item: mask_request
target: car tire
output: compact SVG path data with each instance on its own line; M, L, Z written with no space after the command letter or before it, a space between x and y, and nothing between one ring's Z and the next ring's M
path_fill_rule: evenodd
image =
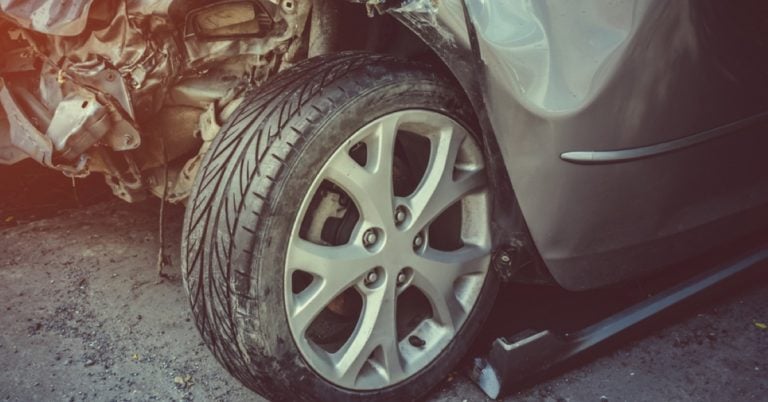
M267 84L251 91L223 127L206 155L187 205L182 242L182 272L197 328L219 362L245 386L272 400L412 400L420 397L446 377L464 355L491 308L498 288L495 273L488 268L490 257L488 194L474 115L465 95L454 83L427 66L378 55L348 52L311 58L275 76ZM364 130L378 132L366 135L364 168L377 157L376 141L387 141L387 133L368 127L385 118L399 118L394 136L391 190L387 197L387 178L379 188L366 187L356 193L318 175L349 154L350 138ZM468 138L453 141L449 153L449 184L441 184L443 199L430 196L426 177L437 177L438 156L409 156L410 149L426 149L436 154L438 139L423 141L400 127L443 135L465 132ZM290 266L291 257L308 244L315 244L339 268L327 277ZM297 325L299 299L312 303L322 287L342 278L349 287L340 288L320 312ZM417 257L436 265L435 255L445 267L459 267L455 278L445 279L450 292L439 289L433 294L421 288L440 288L420 273ZM429 225L419 232L395 229L398 224L417 220L417 203L423 209L434 208ZM374 204L388 197L393 205L399 200L414 210L394 210L395 227ZM354 364L326 363L319 356L337 356L342 349ZM375 263L366 259L357 266L346 261L368 256L380 255L377 264L362 272L356 267ZM395 246L407 248L402 232L414 236L413 251L396 252ZM403 165L410 171L423 170L421 178L403 177ZM452 232L458 224L460 238L442 239L440 232ZM375 340L364 332L396 334L391 342L383 335ZM351 344L368 354L364 359L355 358ZM324 202L336 208L321 214L319 204ZM366 228L377 219L383 219L382 228ZM408 197L410 193L429 197L417 202ZM348 238L350 256L339 251ZM369 313L376 296L381 310ZM325 255L312 260L325 269ZM401 324L401 307L410 321ZM403 142L420 143L404 150ZM389 260L404 267L388 268ZM395 323L386 322L393 310ZM437 293L449 300L443 306ZM356 336L345 340L344 332Z

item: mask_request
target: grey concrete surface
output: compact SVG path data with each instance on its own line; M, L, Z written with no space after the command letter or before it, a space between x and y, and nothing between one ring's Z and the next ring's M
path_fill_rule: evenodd
M157 202L128 205L119 201L108 201L84 208L64 211L41 220L27 221L0 229L0 400L21 401L134 401L157 400L232 401L262 400L228 376L206 349L194 328L177 271L182 209L170 208L167 233L173 266L169 270L175 279L158 281L155 270L157 250ZM679 312L666 320L550 373L539 382L518 391L506 400L535 401L767 401L768 393L768 331L758 328L754 322L768 322L768 285L762 280L749 280L716 297ZM487 398L458 371L430 394L429 401L481 401ZM510 309L530 308L512 305Z

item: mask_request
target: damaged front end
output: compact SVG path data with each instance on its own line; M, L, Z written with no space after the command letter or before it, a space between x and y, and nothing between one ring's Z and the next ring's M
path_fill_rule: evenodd
M187 197L202 157L223 123L238 105L247 91L298 60L307 47L304 31L311 2L288 0L227 0L212 2L193 0L118 0L110 1L0 0L0 48L4 57L0 62L0 164L12 164L29 157L70 177L82 177L94 172L103 173L114 194L127 201L141 200L151 193L172 202L182 201Z

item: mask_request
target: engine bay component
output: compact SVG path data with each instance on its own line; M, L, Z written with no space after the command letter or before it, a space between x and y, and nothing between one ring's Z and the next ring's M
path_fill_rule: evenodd
M59 152L64 159L73 160L107 133L110 127L109 117L104 106L97 102L94 95L90 93L72 93L60 102L45 135L53 141L54 149Z
M249 1L237 1L239 2L213 4L201 8L189 14L186 21L185 32L186 36L196 35L205 38L262 37L272 30L273 21L270 15L260 3Z
M21 153L26 154L45 166L54 167L51 157L53 146L51 140L43 135L31 121L26 116L11 94L4 80L0 77L0 102L7 116L8 126L8 132L2 132L4 138L3 141L9 144L8 149L3 156L3 160L14 161L18 161Z
M93 1L58 1L36 0L29 1L9 0L0 0L0 8L5 16L24 28L47 34L52 34L64 36L74 36L79 34L84 30L87 23L89 10Z
M188 0L115 0L111 1L75 0L67 2L52 0L33 0L24 2L0 0L0 48L7 57L0 64L0 163L11 164L28 157L71 176L83 176L92 172L103 173L114 193L125 201L138 201L150 193L179 203L187 197L200 161L219 128L239 103L244 93L295 62L298 53L307 48L307 38L303 35L312 2L287 0L223 0L204 3Z

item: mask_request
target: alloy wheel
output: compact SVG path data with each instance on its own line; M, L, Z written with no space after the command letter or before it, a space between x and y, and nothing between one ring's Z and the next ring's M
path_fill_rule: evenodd
M302 355L312 368L328 382L353 390L379 389L401 382L428 366L449 345L471 312L483 287L490 259L488 192L481 149L463 125L442 114L424 110L406 110L383 116L355 132L322 166L300 205L287 250L284 289L288 321L293 339Z

